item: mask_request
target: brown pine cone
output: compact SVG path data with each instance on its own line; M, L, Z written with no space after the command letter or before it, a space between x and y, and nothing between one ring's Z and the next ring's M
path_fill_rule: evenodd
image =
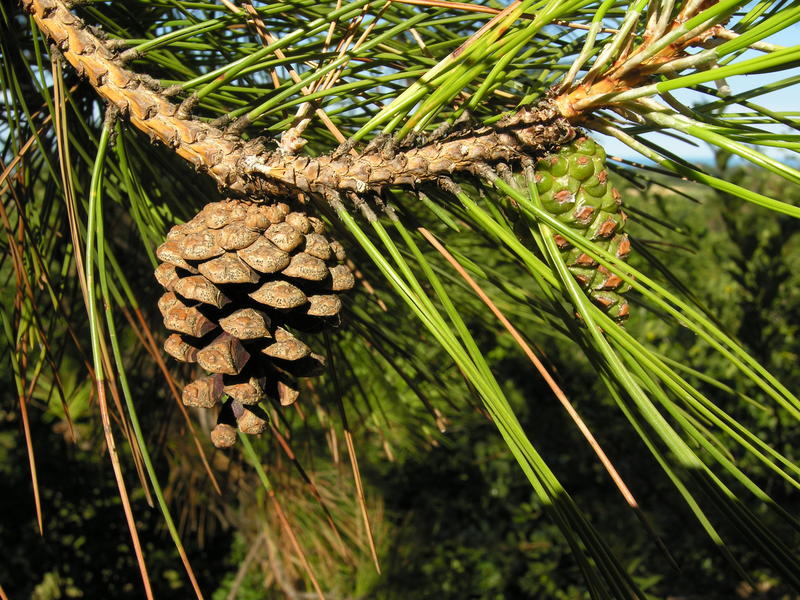
M337 323L342 306L340 293L352 289L355 281L340 243L325 238L323 222L280 203L267 205L238 200L226 200L208 204L192 220L172 228L156 254L161 263L155 271L156 280L168 291L158 300L165 326L173 332L164 343L165 351L179 361L198 364L209 374L185 385L182 396L185 405L212 409L227 395L226 413L232 409L239 428L243 433L260 433L267 425L263 412L253 406L270 395L284 405L293 403L299 394L295 378L318 374L324 367L324 358L295 336L292 330L315 331ZM228 447L236 441L231 423L219 423L211 439L217 447Z

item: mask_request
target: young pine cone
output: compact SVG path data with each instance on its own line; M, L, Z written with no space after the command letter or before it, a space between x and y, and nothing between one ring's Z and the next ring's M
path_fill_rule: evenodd
M606 154L601 146L589 138L582 137L561 148L559 152L540 158L535 167L535 183L544 208L560 221L618 258L626 259L632 246L624 230L626 216L622 209L622 198L618 191L611 185L606 168ZM593 301L615 320L622 321L629 316L629 306L624 294L631 286L560 235L556 234L555 241L568 268Z
M314 331L337 323L342 304L339 293L351 290L355 281L340 243L325 239L323 222L302 212L291 212L285 203L266 205L228 199L206 205L191 221L173 227L155 254L161 262L155 272L156 279L167 291L158 302L166 327L173 332L164 343L165 351L179 361L199 364L210 375L194 380L183 388L183 404L210 409L227 396L211 440L219 447L229 447L237 440L233 424L245 433L260 434L267 426L266 415L256 405L269 395L285 406L294 402L299 394L295 377L318 375L325 361L292 333L291 329Z

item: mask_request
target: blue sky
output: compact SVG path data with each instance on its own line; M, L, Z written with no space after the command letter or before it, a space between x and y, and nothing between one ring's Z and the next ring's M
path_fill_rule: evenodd
M753 102L775 111L800 111L800 84L788 88L753 98ZM711 160L712 154L708 146L701 142L699 146L687 144L668 136L652 134L648 138L656 141L663 147L693 162L705 162ZM733 95L781 79L800 74L800 67L776 73L740 76L727 79ZM640 155L615 139L600 135L595 132L591 135L601 140L608 154L636 160L643 160ZM771 43L783 46L794 46L800 44L800 24L796 24L765 40ZM698 102L707 102L709 97L697 92L687 90L673 94L681 101L688 105ZM760 53L750 51L737 61L755 56ZM742 107L734 105L733 112Z

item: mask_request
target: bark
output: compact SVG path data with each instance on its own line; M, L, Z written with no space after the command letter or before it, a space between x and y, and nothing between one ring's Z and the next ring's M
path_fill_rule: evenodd
M300 192L332 197L339 193L376 191L385 186L410 186L460 173L476 173L480 165L517 162L523 158L540 156L572 140L576 131L552 103L545 102L535 107L523 108L490 127L466 128L429 142L396 149L375 149L356 155L308 157L267 150L267 140L260 138L247 141L198 119L187 117L150 78L136 74L124 67L116 52L78 17L73 14L62 0L21 0L45 35L50 38L80 75L86 77L101 97L129 118L134 126L170 147L200 170L212 176L221 188L231 193L261 200L295 195Z

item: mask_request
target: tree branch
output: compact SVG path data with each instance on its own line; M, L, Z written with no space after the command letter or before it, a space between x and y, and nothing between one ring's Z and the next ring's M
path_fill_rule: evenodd
M361 193L378 190L384 186L408 186L461 172L473 173L477 165L519 161L525 157L541 155L570 141L575 137L575 130L552 103L546 101L535 107L523 108L490 127L463 129L430 142L399 148L373 149L358 155L307 157L268 151L264 137L245 142L239 136L187 116L186 111L170 101L162 88L153 84L152 79L126 69L108 41L101 39L60 0L22 0L23 5L43 32L56 43L67 61L90 82L100 96L129 118L134 126L170 147L200 170L212 176L221 188L256 199L291 196L301 192L331 197L340 192Z

